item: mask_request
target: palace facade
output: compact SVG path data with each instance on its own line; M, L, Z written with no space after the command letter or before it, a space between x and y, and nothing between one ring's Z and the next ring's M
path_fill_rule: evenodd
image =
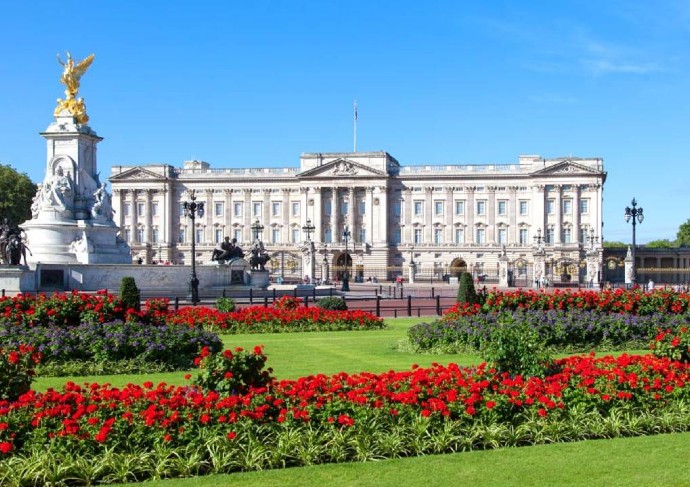
M588 282L586 259L595 255L601 271L602 192L606 176L601 158L564 158L546 159L539 156L520 156L517 163L501 165L439 165L403 166L387 152L360 152L352 153L308 153L301 155L299 167L235 169L217 169L202 161L186 161L181 169L165 164L113 167L111 175L115 221L120 227L123 239L131 246L133 261L190 264L192 231L195 235L197 263L209 261L213 249L227 236L235 239L246 250L253 240L252 224L264 226L261 238L271 257L268 269L287 280L300 280L303 275L301 248L307 237L303 229L309 221L314 228L309 238L315 243L318 263L315 278L324 278L330 268L330 278L336 278L346 262L352 266L355 280L386 280L408 275L408 266L413 260L418 280L444 279L464 269L487 281L497 278L500 258L506 259L515 285L530 285L536 255L541 257L552 280ZM205 206L205 214L195 220L194 229L182 209L191 189ZM345 227L351 232L349 240L342 237Z

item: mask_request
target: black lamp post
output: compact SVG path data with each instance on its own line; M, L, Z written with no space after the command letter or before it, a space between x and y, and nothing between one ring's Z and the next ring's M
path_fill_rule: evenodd
M306 240L307 242L311 242L311 235L315 230L315 226L312 224L311 219L307 219L306 223L302 228L303 231L306 235Z
M626 222L632 221L632 279L631 279L633 286L636 282L636 259L635 255L636 245L636 222L642 223L644 218L642 207L637 208L637 203L635 198L633 198L631 203L632 207L626 207L624 217Z
M254 237L254 241L260 240L260 236L264 230L264 226L262 225L258 219L251 225L251 227Z
M348 243L351 237L351 233L347 225L343 228L342 239L345 243L345 270L343 276L343 281L341 290L344 292L350 291L349 283L348 262L349 258L348 247Z
M534 236L535 246L539 249L543 248L544 240L543 235L542 237L542 232L541 228L538 228L537 231L536 235Z
M590 233L588 237L586 237L586 239L589 244L589 248L593 250L594 249L594 245L598 242L598 237L595 236L595 232L594 227L590 228Z
M204 211L204 202L196 202L195 190L189 190L189 201L183 203L184 216L190 218L192 223L191 256L191 269L190 288L192 305L196 305L199 301L199 281L196 274L195 249L196 245L196 234L195 221L196 217L203 217Z

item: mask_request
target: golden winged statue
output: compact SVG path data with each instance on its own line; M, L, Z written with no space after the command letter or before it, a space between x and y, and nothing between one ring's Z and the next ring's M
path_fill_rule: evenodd
M58 63L64 67L63 72L60 78L60 82L66 87L64 100L58 99L58 104L54 113L56 116L64 110L69 111L74 117L77 123L84 124L90 119L86 113L84 102L82 98L76 98L80 85L80 80L82 76L93 62L95 55L91 54L83 60L76 64L68 50L66 62L62 62L59 53L57 56Z

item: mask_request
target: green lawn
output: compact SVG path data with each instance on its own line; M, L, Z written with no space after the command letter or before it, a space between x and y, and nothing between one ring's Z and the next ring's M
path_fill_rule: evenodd
M396 351L394 346L405 337L407 328L423 319L415 318L386 319L389 327L384 330L353 332L354 331L333 332L226 335L222 336L226 348L243 347L250 350L256 345L264 345L264 352L268 358L267 366L272 367L277 378L288 379L319 373L330 374L343 371L353 373L365 371L370 372L381 372L389 370L409 369L414 362L425 367L433 362L443 363L456 362L469 365L479 363L480 359L475 355L418 355ZM185 384L184 372L132 375L120 375L89 377L38 378L33 385L35 390L44 390L49 387L58 388L68 380L78 383L86 381L92 382L109 383L115 386L121 386L129 382L141 382L149 380L155 383L164 382L171 384Z
M365 463L335 464L278 470L250 472L144 483L148 487L198 487L235 486L239 487L322 486L336 487L343 486L377 487L490 486L572 486L576 487L605 486L690 486L690 470L687 465L690 454L690 433L580 442L430 456Z

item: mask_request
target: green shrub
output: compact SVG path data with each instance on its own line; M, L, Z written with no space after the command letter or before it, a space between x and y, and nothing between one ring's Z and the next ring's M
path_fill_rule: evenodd
M121 279L119 297L125 309L134 309L138 311L140 310L140 303L141 299L140 295L140 291L136 285L134 278L130 276L126 276Z
M668 329L659 331L655 338L650 342L650 348L655 356L667 358L686 363L690 362L690 330L687 326L683 326L675 330Z
M263 370L267 359L259 345L251 352L236 347L235 351L227 350L221 353L214 353L207 347L203 347L199 355L195 360L195 365L199 366L200 370L193 383L203 389L215 391L222 395L245 394L252 388L266 387L273 380L271 376L272 369Z
M23 345L16 347L0 349L0 385L0 400L7 400L12 401L17 400L19 396L29 391L35 374L34 367L41 361L41 354L34 351L34 347Z
M512 375L533 376L543 376L552 371L554 362L549 349L537 331L526 322L514 320L513 315L503 314L499 320L496 326L492 327L488 337L483 342L481 348L482 358L491 366L502 372L507 372Z
M457 302L460 303L474 304L479 303L479 298L476 292L471 274L466 272L462 272L459 281L459 287L457 297Z
M219 297L216 301L216 309L221 312L226 313L235 311L236 307L236 303L235 303L234 299L225 297Z
M331 310L344 311L348 309L345 299L338 297L325 297L317 300L317 306L322 307L320 308Z

